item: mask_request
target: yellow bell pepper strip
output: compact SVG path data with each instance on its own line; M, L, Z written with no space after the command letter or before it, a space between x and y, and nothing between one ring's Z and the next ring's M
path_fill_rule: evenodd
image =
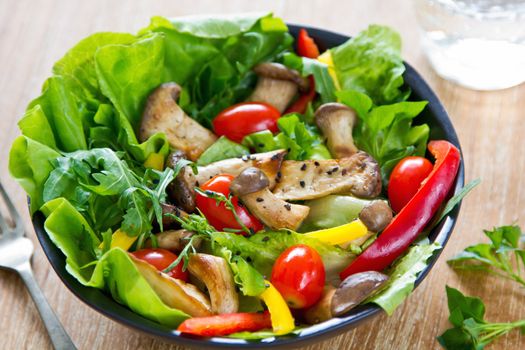
M342 244L359 238L364 236L368 233L368 229L361 220L357 219L349 223L331 228L305 233L305 236L312 237L317 239L325 243L332 245Z
M327 65L328 67L328 72L331 77L332 77L336 90L341 90L341 87L336 74L332 57L330 50L327 50L317 58L318 61Z
M112 234L112 238L110 248L112 249L118 247L126 251L130 248L133 243L137 240L138 236L132 237L128 236L125 232L119 229ZM99 246L100 249L104 248L103 247L103 241Z
M147 158L145 162L144 161L144 165L146 168L150 168L161 171L164 169L164 156L158 153L151 153Z
M265 291L259 296L266 305L270 313L273 332L277 335L283 335L292 331L295 327L295 322L290 310L283 297L279 292L269 281L265 280L267 287Z

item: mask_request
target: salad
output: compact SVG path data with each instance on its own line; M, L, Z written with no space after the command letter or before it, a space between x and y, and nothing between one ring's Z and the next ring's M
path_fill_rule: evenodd
M294 40L285 23L271 14L244 14L224 17L152 18L151 23L136 34L98 33L83 39L53 66L53 74L44 84L41 95L31 102L19 124L22 135L15 140L10 153L9 170L29 195L31 215L41 211L46 217L44 229L66 258L66 270L85 286L101 289L125 306L144 317L188 334L256 339L301 332L304 327L349 313L357 305L374 302L390 314L413 291L415 279L439 246L424 237L446 213L441 209L452 187L461 161L458 149L445 140L429 141L429 126L416 121L428 102L410 100L410 89L404 83L400 36L388 27L373 25L342 45L329 49L320 48L303 28Z

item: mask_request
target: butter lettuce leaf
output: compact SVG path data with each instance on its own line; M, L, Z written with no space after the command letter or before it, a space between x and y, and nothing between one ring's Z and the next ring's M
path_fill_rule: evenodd
M395 309L411 294L414 289L414 285L418 275L427 267L427 260L433 255L435 251L443 248L437 243L424 243L422 242L411 247L403 257L397 261L387 274L391 277L386 286L377 294L368 299L367 301L379 305L388 315L392 315Z
M403 87L404 81L402 76L405 70L401 54L401 39L398 33L388 27L376 25L371 25L365 30L341 45L330 50L332 57L335 71L342 90L352 90L368 95L376 105L389 104L405 100L410 93L409 89Z
M258 152L265 152L280 149L285 149L289 152L286 157L291 160L322 159L328 159L332 158L319 133L317 128L302 121L298 114L294 113L283 116L277 122L280 132L275 136L268 130L253 133L247 136L243 139L242 143Z
M129 307L132 311L166 326L175 327L190 316L181 311L171 308L164 304L149 284L137 269L127 252L119 248L114 248L110 250L97 260L95 248L100 242L89 225L72 205L63 198L58 198L47 203L43 206L42 211L47 217L44 226L48 235L53 242L66 255L66 269L72 275L83 285L100 289L106 291L119 303Z
M416 102L406 101L388 105L373 106L371 100L364 94L354 91L340 91L336 93L341 102L355 109L359 116L360 120L353 134L354 140L358 148L370 154L380 164L384 186L386 186L391 171L399 161L405 157L415 155L424 156L429 135L429 126L425 124L412 126L413 121L425 108L427 101L420 101Z
M230 140L226 136L221 136L218 140L204 151L201 155L197 161L197 165L204 166L214 162L226 159L232 158L239 157L243 155L249 155L250 153L249 149L245 146Z

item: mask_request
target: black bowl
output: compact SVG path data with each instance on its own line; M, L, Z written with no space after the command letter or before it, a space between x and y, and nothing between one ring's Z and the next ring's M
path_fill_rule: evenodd
M332 319L304 330L300 335L266 339L261 341L249 341L226 338L214 338L202 339L179 334L179 332L138 315L126 307L114 301L111 297L100 290L83 286L65 270L65 258L61 251L52 243L44 229L44 218L41 213L37 213L32 220L37 236L44 251L52 266L65 285L79 298L91 307L108 317L126 326L177 344L193 347L218 348L241 348L288 347L310 344L342 333L360 324L381 312L379 307L372 304L362 305L354 309L347 316ZM411 100L425 100L429 102L422 115L416 119L418 123L428 123L431 129L430 139L445 139L460 148L459 141L449 117L435 94L419 74L409 65L405 62L406 70L404 76L405 83L412 89ZM349 39L347 36L319 29L304 26L290 25L290 31L295 37L300 28L306 28L322 50L339 45ZM430 240L437 242L444 246L450 237L459 212L459 205L429 235ZM455 183L454 194L458 192L464 184L464 165L462 160ZM428 265L419 276L416 281L416 286L420 284L439 257L438 252L432 258Z

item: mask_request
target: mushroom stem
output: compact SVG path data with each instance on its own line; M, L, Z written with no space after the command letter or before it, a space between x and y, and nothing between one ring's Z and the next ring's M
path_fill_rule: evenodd
M233 275L226 260L220 257L206 254L197 253L192 255L189 260L188 265L189 272L206 285L210 295L211 305L212 312L219 314L228 313L233 313L237 312L239 305L238 297L235 288Z
M293 99L299 90L303 91L308 89L308 81L300 75L297 71L289 69L285 66L281 64L268 62L257 65L253 70L259 77L257 84L251 96L247 99L248 101L263 102L272 105L282 113Z
M349 157L356 153L358 150L353 141L353 128L357 119L356 112L352 109L340 103L327 103L320 106L315 113L315 120L317 125L321 130L327 141L327 145L332 155L336 158L340 158Z
M230 186L230 190L234 195L238 196L251 213L261 220L264 224L272 229L287 229L296 230L308 215L310 208L306 206L288 203L276 197L269 189L269 180L259 168L251 167L246 169L233 180Z

